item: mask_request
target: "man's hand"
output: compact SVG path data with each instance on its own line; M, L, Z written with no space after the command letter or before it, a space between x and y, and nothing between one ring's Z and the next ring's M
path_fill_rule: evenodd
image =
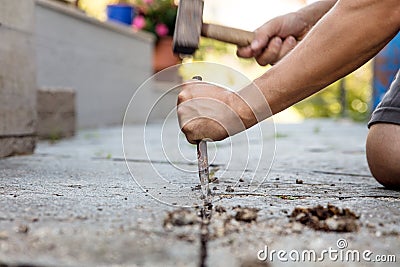
M276 63L292 50L304 37L315 24L336 2L336 0L328 0L324 1L319 1L303 8L298 11L277 17L267 22L255 31L255 38L250 46L238 48L237 53L238 57L249 58L254 57L258 63L263 66Z
M254 57L258 63L263 66L276 63L295 47L298 41L300 41L309 29L307 23L296 13L289 13L289 14L277 17L269 21L255 31L255 40L247 47L238 48L237 53L238 57L249 58Z
M202 140L206 139L214 141L222 140L229 136L242 131L246 129L242 117L250 116L244 114L251 114L251 109L246 107L245 102L235 93L220 87L202 82L193 81L183 85L182 90L178 96L178 105L177 110L178 118L181 129L190 143L195 144L197 140Z

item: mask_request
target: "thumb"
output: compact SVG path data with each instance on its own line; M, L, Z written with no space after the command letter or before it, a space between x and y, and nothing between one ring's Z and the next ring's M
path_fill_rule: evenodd
M260 34L259 33L258 35L256 31L255 37L250 46L252 51L253 56L256 57L260 55L264 49L266 47L267 47L270 37L269 39L269 36L264 36Z
M273 37L278 35L280 28L279 21L276 19L272 19L274 20L269 21L263 25L255 31L255 36L250 46L252 50L255 57L260 55L263 51L268 45L269 42L272 38Z

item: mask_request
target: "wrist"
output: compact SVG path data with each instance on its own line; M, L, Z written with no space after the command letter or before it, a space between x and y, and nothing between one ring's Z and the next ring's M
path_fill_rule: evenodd
M271 110L267 101L261 89L255 82L257 81L253 82L236 93L233 93L232 99L233 107L237 113L245 127L249 128L258 123L271 116L272 114Z
M237 92L228 91L227 98L227 103L229 106L241 120L246 129L251 127L252 125L256 124L256 119L253 112L252 113L252 109L243 97Z

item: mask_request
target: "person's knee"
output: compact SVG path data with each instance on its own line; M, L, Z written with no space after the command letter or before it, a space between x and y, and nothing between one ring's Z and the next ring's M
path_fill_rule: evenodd
M378 182L387 187L390 188L400 189L400 127L399 125L384 123L379 123L371 126L368 136L366 145L367 159L370 170L372 174Z

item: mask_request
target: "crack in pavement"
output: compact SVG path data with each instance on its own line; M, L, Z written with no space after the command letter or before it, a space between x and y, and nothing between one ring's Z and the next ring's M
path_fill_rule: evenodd
M327 171L313 170L312 173L326 174L331 175L349 176L356 177L361 177L370 178L373 176L369 174L357 174L353 173L337 172Z
M209 225L211 220L212 214L212 204L205 201L201 210L201 214L200 235L200 256L199 267L206 267L207 265L208 248L209 234Z
M114 161L124 161L138 163L143 163L162 164L166 164L171 165L171 163L175 164L188 165L190 166L195 165L197 166L197 163L190 162L176 161L157 160L143 159L136 159L112 157L111 160ZM97 160L110 160L110 159L111 158L104 157L92 157L92 159ZM223 164L212 163L208 165L211 167L220 167L225 165Z
M270 197L285 198L289 198L291 197L297 199L302 199L319 197L316 195L290 195L276 194L272 194L250 193L234 193L230 194L226 193L222 193L218 194L214 194L214 196L216 196L220 198L220 199L224 198L243 197L249 196L260 197ZM398 196L382 195L360 195L356 197L355 196L329 195L324 195L324 197L337 198L344 199L348 199L352 198L356 199L363 198L374 198L372 199L381 198L385 198L398 199Z

